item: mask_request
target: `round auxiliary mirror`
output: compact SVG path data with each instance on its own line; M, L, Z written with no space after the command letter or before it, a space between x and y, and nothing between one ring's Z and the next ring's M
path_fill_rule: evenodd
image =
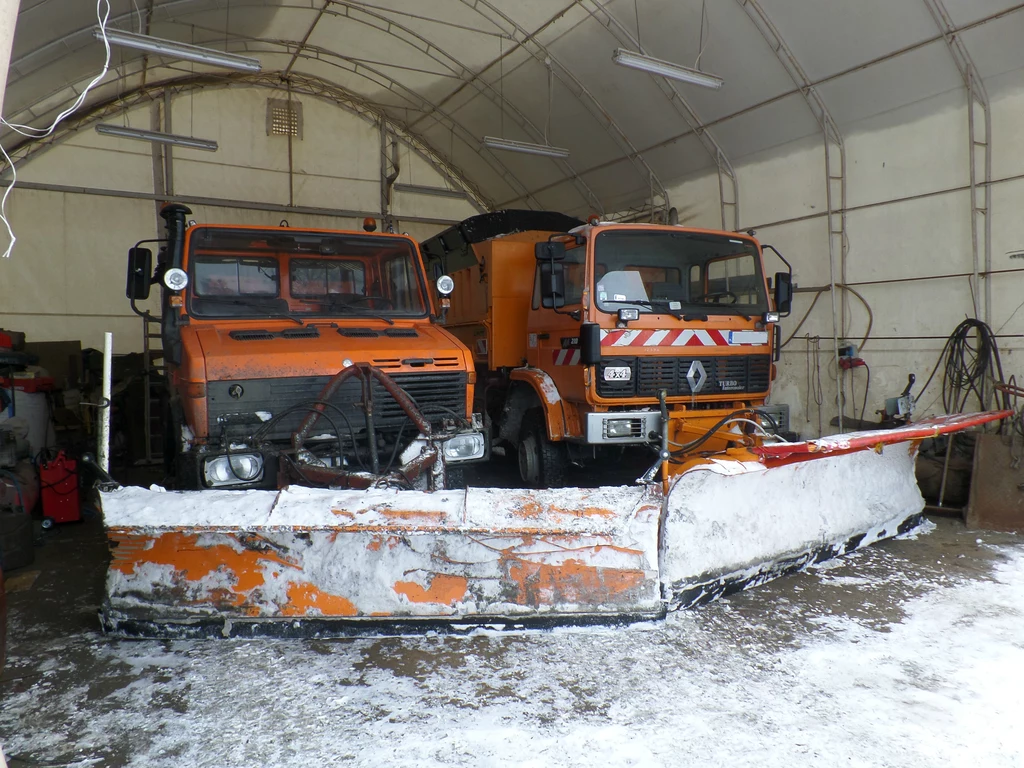
M166 287L173 291L179 291L184 289L188 284L188 276L186 272L179 268L171 268L164 273L163 280Z

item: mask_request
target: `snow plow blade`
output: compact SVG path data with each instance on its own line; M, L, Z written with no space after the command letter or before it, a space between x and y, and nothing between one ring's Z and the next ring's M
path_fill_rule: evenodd
M1010 411L935 419L894 430L854 433L800 443L778 443L696 459L671 479L666 494L657 486L545 490L472 489L431 493L374 489L337 491L292 487L279 491L169 492L128 487L101 495L112 556L100 618L105 631L116 636L168 638L223 636L323 637L427 631L627 622L659 618L668 611L698 605L912 529L920 521L924 502L916 484L914 466L919 440L1004 418Z
M271 636L324 636L450 629L463 625L515 626L630 621L663 615L657 564L657 535L661 496L643 488L541 491L475 489L429 493L391 490L334 491L292 487L279 491L170 493L129 487L101 495L112 555L101 619L107 633L128 637Z
M758 455L729 459L709 458L673 478L665 503L660 566L665 596L669 610L699 605L910 530L920 522L924 503L915 478L915 462L920 440L1006 418L1012 411L998 411L934 418L896 429L855 432L805 442L765 444L754 449Z

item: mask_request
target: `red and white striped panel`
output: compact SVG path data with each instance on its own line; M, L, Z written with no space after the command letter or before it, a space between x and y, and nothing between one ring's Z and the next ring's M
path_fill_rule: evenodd
M580 349L564 349L553 351L553 361L555 365L578 365L580 361Z
M763 346L768 344L768 333L764 331L725 331L709 329L684 329L662 330L622 329L620 330L601 330L601 347L640 347L663 346L705 347L720 346Z

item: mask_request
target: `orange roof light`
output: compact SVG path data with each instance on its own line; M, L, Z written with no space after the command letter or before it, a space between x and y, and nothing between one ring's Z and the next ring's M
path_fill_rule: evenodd
M592 226L598 226L601 222L600 216L596 214L591 214L587 219L587 223Z
M366 217L363 221L363 227L364 231L369 232L374 232L377 228L377 224L376 220L372 217Z

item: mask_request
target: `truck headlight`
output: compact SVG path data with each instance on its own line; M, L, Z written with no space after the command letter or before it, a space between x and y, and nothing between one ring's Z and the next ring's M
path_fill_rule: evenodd
M639 420L633 419L605 419L604 424L605 438L623 438L633 436L634 424Z
M214 487L235 485L259 481L263 474L263 457L259 454L238 453L238 454L224 455L206 459L204 463L204 477L207 486Z
M443 443L443 454L446 462L455 462L483 458L485 454L485 445L483 433L466 433L451 438Z

